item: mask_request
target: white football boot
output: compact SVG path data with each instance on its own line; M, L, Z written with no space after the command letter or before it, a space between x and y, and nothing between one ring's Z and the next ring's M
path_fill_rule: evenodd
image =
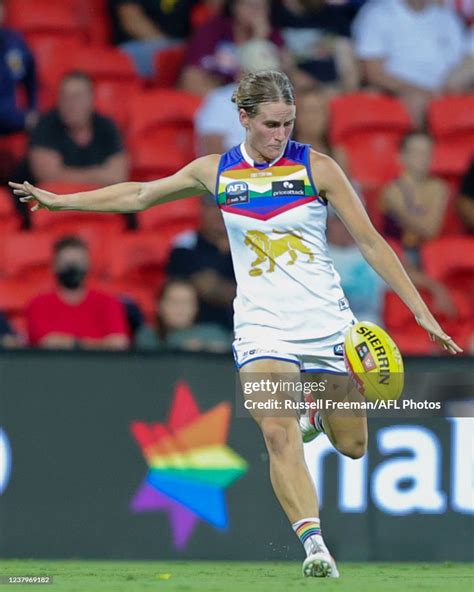
M339 573L334 559L330 554L321 537L317 538L321 540L321 545L316 542L313 545L313 552L303 561L302 572L304 577L320 577L339 578Z

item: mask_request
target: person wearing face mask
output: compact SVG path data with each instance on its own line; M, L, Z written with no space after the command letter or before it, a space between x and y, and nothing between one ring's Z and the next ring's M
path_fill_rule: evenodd
M90 265L87 246L81 239L74 236L69 236L56 241L53 250L53 270L57 285L54 291L38 295L29 305L26 312L28 337L29 345L34 347L64 349L81 348L119 350L126 349L129 344L127 334L126 315L124 306L119 300L108 294L87 288L86 281Z

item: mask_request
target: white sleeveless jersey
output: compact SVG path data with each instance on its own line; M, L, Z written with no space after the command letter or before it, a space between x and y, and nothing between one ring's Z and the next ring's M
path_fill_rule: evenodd
M228 234L237 284L237 294L234 303L234 325L236 338L261 339L308 340L332 335L347 326L354 318L340 285L340 279L328 254L326 235L327 203L319 197L312 178L309 158L310 146L289 141L283 155L273 162L262 166L254 163L246 152L243 144L223 154L220 160L216 188L216 198L224 219Z

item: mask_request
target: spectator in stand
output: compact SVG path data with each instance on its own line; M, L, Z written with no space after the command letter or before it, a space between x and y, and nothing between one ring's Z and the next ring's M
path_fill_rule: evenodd
M348 6L331 4L325 0L283 0L275 4L274 11L274 24L281 29L285 44L298 67L316 80L319 85L327 85L347 91L356 90L359 85L359 74L350 38L350 14Z
M37 121L37 83L35 63L33 55L20 34L2 26L4 13L4 0L0 0L0 136L33 128ZM17 90L22 86L26 95L26 107L19 106Z
M383 188L381 206L384 213L384 233L386 237L401 241L407 259L415 266L419 268L419 248L424 241L435 238L439 235L442 225L448 198L448 189L445 183L440 179L430 175L430 169L432 154L432 139L424 133L410 133L402 140L399 155L402 171L399 177Z
M200 227L198 231L191 231L183 233L176 238L168 263L167 272L170 277L188 278L196 288L199 299L200 309L198 320L202 322L218 324L227 330L232 330L233 302L236 292L236 286L235 279L227 235L220 210L216 206L214 198L210 196L203 196L202 201L202 210Z
M269 0L227 0L224 16L215 17L197 29L188 44L180 84L182 89L194 93L205 95L216 87L236 81L240 71L237 47L251 40L269 40L281 49L283 45L283 40L279 32L273 29L270 22Z
M235 104L231 100L237 86L237 82L232 82L209 92L195 117L195 125L198 147L198 153L202 155L225 152L234 146L242 143L245 139L245 130L239 120ZM250 72L267 69L280 69L280 62L277 47L269 41L261 40L251 40L239 47L238 54L240 69L240 76Z
M0 349L3 348L7 349L10 348L17 348L21 346L21 343L18 337L15 333L10 324L6 316L0 311Z
M356 56L362 60L368 84L374 87L397 94L404 100L417 126L422 126L427 103L438 93L442 92L450 73L462 60L464 50L465 36L462 23L456 14L448 8L435 5L433 0L386 0L382 2L371 0L359 11L353 25Z
M111 12L114 36L114 42L131 57L134 62L137 73L144 78L151 78L154 73L154 55L162 50L188 38L191 32L191 16L193 7L198 4L198 0L176 0L169 2L157 0L110 0Z
M472 160L469 167L462 180L459 194L456 201L457 211L468 233L474 234L474 160Z
M125 181L128 176L127 160L119 131L111 119L98 114L94 110L93 82L87 74L77 71L66 75L60 83L58 107L42 117L31 135L27 159L27 170L22 174L23 178L33 178L38 183L45 183L53 181L61 181L75 183L87 183L103 185Z
M207 323L196 323L199 307L198 296L195 288L189 280L176 278L168 280L162 288L157 298L156 322L153 327L144 325L138 332L136 339L136 348L151 350L175 350L225 352L230 351L232 339L231 332L223 329L220 325Z
M80 239L73 236L61 238L54 246L53 269L58 286L54 291L40 295L34 298L27 308L27 326L30 345L43 348L69 349L76 348L112 350L122 350L128 348L127 324L124 306L117 298L102 292L90 289L85 284L90 265L87 245Z
M329 101L330 95L324 91L318 90L311 90L297 94L297 118L295 124L294 136L297 141L310 144L316 150L328 154L330 153L327 134L329 130Z

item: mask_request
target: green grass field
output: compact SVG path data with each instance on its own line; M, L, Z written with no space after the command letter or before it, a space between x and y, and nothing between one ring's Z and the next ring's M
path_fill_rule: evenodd
M442 592L474 592L474 571L472 565L455 563L430 564L426 563L339 563L341 578L337 580L332 579L302 578L300 574L301 564L291 562L156 562L42 561L28 560L5 560L0 562L0 576L21 575L28 576L51 575L55 578L52 587L46 585L46 590L76 592L114 592L127 591L138 592L151 590L163 592L287 592L313 589L343 592ZM17 591L39 589L34 585L16 585L10 586ZM5 591L11 588L1 586Z

